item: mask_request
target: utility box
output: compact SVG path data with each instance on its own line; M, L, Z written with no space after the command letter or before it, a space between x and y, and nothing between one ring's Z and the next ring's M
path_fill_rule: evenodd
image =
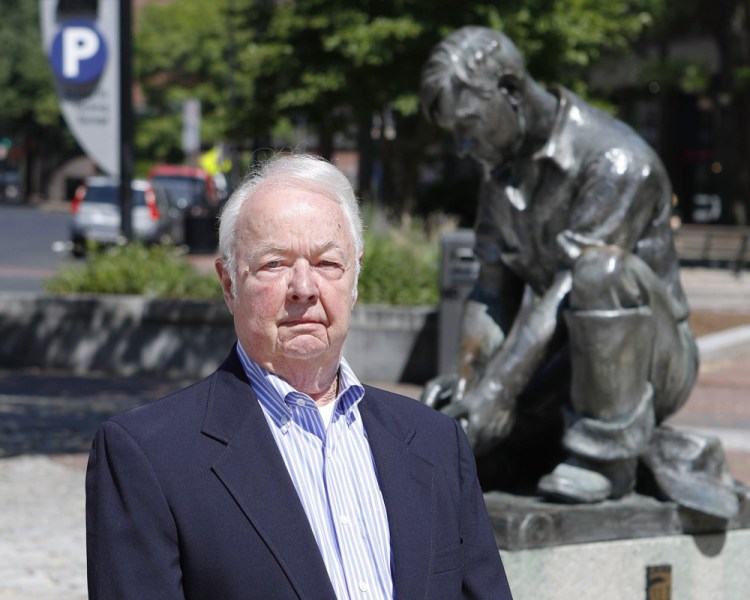
M441 242L441 265L440 298L438 326L438 372L442 374L454 371L459 344L461 320L464 302L478 278L479 264L474 254L475 235L473 229L460 229L444 235Z

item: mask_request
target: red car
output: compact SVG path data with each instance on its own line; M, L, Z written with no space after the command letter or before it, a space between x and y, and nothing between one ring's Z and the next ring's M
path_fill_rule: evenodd
M199 217L215 217L220 207L220 199L213 178L204 170L200 168L182 165L159 165L152 168L148 174L148 179L158 183L169 191L178 207L185 211L188 216Z

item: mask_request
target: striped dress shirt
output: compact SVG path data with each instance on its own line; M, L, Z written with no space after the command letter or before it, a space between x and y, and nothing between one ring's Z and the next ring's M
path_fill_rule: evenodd
M260 367L249 358L239 343L238 355L255 392L305 511L338 599L393 599L390 538L386 510L378 482L376 469L358 407L364 395L364 389L343 357L339 367L339 390L330 424L326 430L319 409L309 396L294 389L284 380Z

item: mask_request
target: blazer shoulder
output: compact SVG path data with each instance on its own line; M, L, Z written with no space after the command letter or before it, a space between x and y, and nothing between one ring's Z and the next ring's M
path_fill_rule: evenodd
M456 429L457 424L454 419L413 398L372 386L364 385L366 409L371 411L383 421L392 419L419 430L430 429L437 429L448 432Z
M167 431L185 427L189 423L197 420L202 421L205 414L205 408L216 372L188 386L152 402L148 402L113 416L107 421L116 423L135 436L148 433L152 435L161 434Z

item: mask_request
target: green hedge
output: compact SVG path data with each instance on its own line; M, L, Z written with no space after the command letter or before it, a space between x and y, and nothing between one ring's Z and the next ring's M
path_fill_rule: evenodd
M205 299L222 298L221 287L216 275L200 273L186 258L183 253L172 247L148 246L136 243L101 249L89 247L85 262L63 268L56 276L45 282L46 292L57 294L90 293L95 294L132 294L152 297Z
M391 227L381 234L368 230L365 237L365 249L359 284L359 302L367 304L422 305L436 304L439 300L438 282L439 276L439 251L437 242L432 240L418 228L395 229Z

